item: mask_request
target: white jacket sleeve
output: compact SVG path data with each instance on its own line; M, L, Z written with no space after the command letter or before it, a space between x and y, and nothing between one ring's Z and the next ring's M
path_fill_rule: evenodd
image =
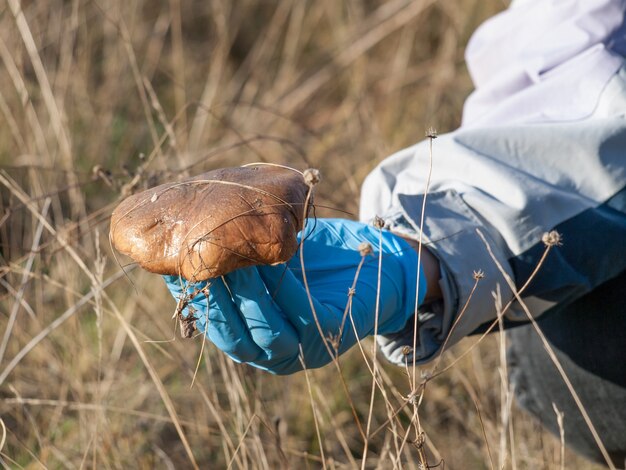
M582 119L591 114L606 83L621 65L626 39L624 20L625 0L517 0L509 9L485 22L472 36L466 50L466 62L476 89L464 104L463 126L542 122Z
M606 45L618 43L624 15L624 1L525 1L491 22L491 30L500 17L506 24L515 10L523 13L541 3L558 10L564 5L596 5L585 14L593 16L603 9L612 13L601 20L575 21L576 25L595 27L610 17L612 23L586 43L587 49L579 45L562 54L559 64L549 42L536 81L525 85L513 79L507 91L506 77L515 77L517 61L502 64L511 74L473 73L479 88L466 104L464 126L433 141L432 183L426 199L425 224L420 228L421 211L429 165L428 142L423 142L389 157L368 176L362 188L361 219L366 221L378 215L388 220L395 229L417 239L421 230L424 241L441 263L443 301L423 306L418 314L420 326L417 349L406 357L406 347L413 344L413 320L397 333L378 338L384 352L391 361L402 364L415 354L417 362L426 362L438 352L461 308L469 301L468 307L448 341L450 345L496 319L494 292L498 289L504 304L513 296L477 231L485 235L495 257L519 287L527 280L543 252L542 233L555 229L563 235L563 246L553 250L523 297L535 316L578 297L626 269L626 69L621 69L624 59ZM543 86L551 80L565 87L564 69L571 82L584 81L596 72L590 99L556 98L553 86ZM514 113L515 103L519 96L534 96L534 104L520 108L520 114ZM506 322L524 321L526 316L515 306L506 314ZM486 274L470 301L474 271L481 270ZM587 67L583 65L592 50L600 44L605 59L592 58ZM564 15L552 15L553 21L571 21L570 9ZM575 109L559 114L559 101L565 107L576 101ZM476 38L468 52L477 54ZM511 38L518 33L508 25ZM494 41L501 42L499 36L491 31ZM513 23L522 30L525 22Z

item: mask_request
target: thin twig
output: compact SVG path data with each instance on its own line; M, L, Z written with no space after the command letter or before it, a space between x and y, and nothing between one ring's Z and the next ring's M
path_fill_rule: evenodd
M372 379L369 408L366 428L366 432L361 469L364 470L366 463L368 450L370 429L371 425L377 380L377 375L378 363L376 354L377 350L377 341L374 339L372 349ZM378 224L379 237L378 252L377 288L375 307L374 330L374 338L378 335L380 304L381 276L382 274L382 224Z
M190 386L190 389L193 388L194 383L200 366L203 354L207 340L207 335L209 324L209 301L208 297L209 295L208 290L209 286L208 284L202 289L202 293L205 295L207 302L207 306L205 314L205 331L201 333L202 338L202 342L195 370L192 379Z
M551 360L557 369L582 415L593 437L595 442L603 456L608 467L612 470L616 468L587 412L563 367L546 337L521 297L520 292L516 290L514 282L498 261L485 237L480 230L476 230L486 246L489 254L511 289L514 297L518 302L538 335L543 345ZM550 250L554 245L546 244L546 249L541 259L542 263Z
M149 361L142 347L133 330L131 329L126 320L112 301L107 296L107 300L110 304L118 320L125 331L128 337L131 341L157 389L162 401L171 417L174 425L191 464L195 470L199 468L185 434L183 430L174 405L156 371Z
M304 355L303 350L301 344L298 344L300 352L299 358L302 365L305 376L311 407L313 419L320 450L321 457L321 461L324 469L326 469L326 459L324 455L324 447L319 425L312 389L309 377L309 373L304 360Z
M495 470L495 466L487 436L482 415L479 404L474 395L470 393L470 398L471 398L475 406L479 420L482 434L486 445L487 450L491 468L491 470ZM503 469L503 466L500 466L500 469Z
M418 315L419 301L419 291L421 271L421 261L424 223L425 219L426 203L431 181L433 165L433 154L432 149L433 145L433 141L436 137L436 130L428 128L427 135L429 142L429 158L428 173L423 196L420 219L418 243L418 259L416 283L415 303L414 312L414 322L413 341L412 345L413 349L412 366L412 383L411 388L414 390L416 386L416 356L415 352L417 347L417 340L419 328L419 319Z
M560 444L560 469L565 470L565 441L564 418L564 412L560 411L554 402L552 404L557 420L559 430Z
M338 371L342 385L351 408L354 419L362 438L366 439L364 431L348 388L336 354L333 354L329 340L325 336L324 332L319 321L310 289L306 273L304 258L304 248L305 244L304 239L300 245L300 260L303 282L313 317L321 339L331 359ZM309 189L306 196L303 214L302 234L303 238L306 228L308 209L311 199L313 187L316 182L309 185ZM339 334L343 334L340 330ZM319 175L316 176L319 180Z
M75 314L94 297L96 290L92 289L46 327L26 344L13 358L0 374L0 385L3 384L7 377L25 356L38 344L52 332ZM102 290L106 289L110 285L125 275L121 272L116 272L101 284L98 288Z
M475 272L474 278L475 282L468 296L467 300L464 305L454 322L447 335L442 346L438 357L432 369L431 376L437 369L443 357L443 354L448 343L456 327L466 311L482 276L477 276Z
M256 416L256 414L253 414L250 419L242 435L239 440L238 444L231 458L227 467L227 470L230 469L242 445L247 434L251 427Z
M439 372L432 375L431 379L436 377L444 373L455 365L477 347L484 339L498 324L499 320L499 316L503 316L515 302L516 298L511 298L498 314L496 317L485 331L476 341L451 363ZM550 246L548 246L535 267L524 284L517 290L517 294L521 295L536 276L544 262L550 250ZM478 230L476 231L482 236L481 232Z
M5 424L1 417L0 418L0 426L2 429L2 436L0 440L0 450L1 452L4 447L4 445L6 441L7 432Z
M40 241L43 230L43 225L40 221L35 231L32 242L30 253L23 272L19 290L17 291L9 318L0 347L0 362L1 364L10 337L12 332L20 305L21 305L27 282L37 253L37 249ZM46 198L40 215L45 219L51 202L51 198Z
M76 411L100 411L110 413L117 413L157 422L173 424L171 417L163 415L116 406L65 400L47 399L20 397L13 398L2 398L1 402L8 405L15 405L63 408ZM179 421L187 427L193 428L200 432L215 434L217 436L223 436L223 430L215 429L194 421L184 420Z

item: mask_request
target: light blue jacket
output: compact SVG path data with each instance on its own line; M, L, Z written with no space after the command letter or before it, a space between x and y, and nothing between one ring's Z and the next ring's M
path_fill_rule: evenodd
M531 8L562 8L561 15L552 13L557 25L544 25L547 32L559 27L572 35L573 41L586 31L587 43L567 48L571 43L564 38L559 61L548 63L557 54L552 43L534 49L537 57L527 55L533 44L518 44L519 61L502 54L503 69L499 77L478 76L478 88L466 103L462 128L433 140L432 179L426 201L423 241L441 263L443 300L420 308L419 340L415 351L417 363L431 360L439 350L459 312L468 301L474 282L473 272L482 270L485 274L449 338L449 345L491 323L497 316L495 292L503 305L514 297L493 258L500 263L519 289L527 281L545 250L541 235L553 229L562 235L562 245L553 249L521 298L536 317L559 305L573 301L626 269L626 70L623 66L625 1L543 1L519 1L515 13L527 19ZM362 188L361 217L364 222L379 214L389 221L393 229L419 239L421 211L429 168L429 142L424 142L398 152L382 162L367 178ZM511 20L511 9L480 28L468 46L468 62L475 75L481 60L491 61L488 38L500 49L499 34L506 30L514 38L516 23L522 35L524 23ZM411 320L402 332L378 338L384 353L394 363L412 362L412 353L407 356L405 346L413 346L413 324ZM527 320L526 315L516 303L504 314L507 325ZM520 62L546 65L534 69L534 79L522 80L521 76L531 77L530 66L518 67ZM492 256L477 231L486 237ZM589 315L602 315L600 307Z

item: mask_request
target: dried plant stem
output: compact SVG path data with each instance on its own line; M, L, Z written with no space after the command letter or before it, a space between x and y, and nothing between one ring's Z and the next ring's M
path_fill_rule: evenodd
M321 390L319 384L311 383L317 402L316 402L320 407L320 414L322 406L326 417L328 420L333 433L336 437L345 455L349 462L349 466L354 469L358 469L358 465L353 455L353 451L350 447L345 436L342 431L342 427L336 418L337 418L328 401L330 397L327 396L327 389Z
M147 356L135 334L128 324L126 320L116 306L113 301L106 296L107 300L111 306L115 315L131 341L159 393L160 397L170 416L189 460L194 469L199 469L196 461L177 414L175 407L156 371L149 361Z
M407 2L403 0L398 0L382 6L365 20L368 30L356 41L352 41L337 50L341 51L334 57L332 62L323 67L296 87L280 101L280 109L286 113L291 113L314 94L330 80L337 76L337 69L348 66L390 34L408 23L432 4L435 0L425 0L414 2Z
M7 433L6 427L4 422L1 417L0 420L0 426L2 430L2 435L0 439L0 453L4 447L6 441Z
M73 170L73 164L71 144L61 111L55 99L49 79L30 28L21 7L19 0L7 0L10 9L23 42L29 55L50 120L51 125L58 142L64 168L68 170ZM85 206L82 193L76 188L77 180L74 171L68 171L67 176L69 184L73 187L69 193L73 215L78 218L86 217Z
M257 166L261 165L263 166L267 166L279 168L290 170L297 173L303 176L303 172L292 167L285 165L275 163L267 162L253 162L255 163L250 163L241 165L241 167Z
M148 95L151 104L156 113L158 118L164 129L164 133L169 140L169 145L177 151L177 139L172 124L173 121L168 121L158 98L150 82L146 77L142 77L142 82ZM161 147L161 140L154 146ZM181 120L184 120L185 113L183 112L181 116Z
M477 347L482 341L498 324L500 317L504 315L513 304L516 299L512 298L502 309L483 334L479 338L476 342L475 342L453 361L439 372L432 375L431 378L434 378L444 373L455 365ZM549 244L532 272L524 284L516 291L518 295L521 295L536 276L544 262L551 248ZM477 228L477 233L485 240L486 240L481 232Z
M201 362L205 348L206 343L208 338L206 338L209 324L209 307L208 294L206 289L210 288L208 284L203 290L203 294L207 297L207 308L205 314L205 331L200 334L202 337L202 342L200 351L198 355L198 358L190 386L190 390L193 387Z
M48 468L34 452L18 440L17 442L29 455L33 460L35 462L41 466L41 468L46 469ZM7 468L12 468L10 469L17 468L21 469L28 467L23 467L17 462L11 459L6 453L2 452L0 455L13 463L15 465L12 467L4 467ZM9 427L8 433L15 435L15 434ZM15 388L11 386L11 388L14 393L16 392Z
M177 111L181 116L180 128L184 131L180 134L182 138L182 150L186 150L187 143L187 112L186 114L187 102L186 91L184 42L183 40L181 10L181 0L169 0L170 14L172 22L171 27L171 36L172 48L174 52L171 56L175 82L178 85L174 87L174 95L175 107ZM188 156L186 151L181 156L179 150L179 158L185 159ZM175 145L176 139L172 143Z
M80 310L80 308L90 302L94 295L94 289L92 289L52 322L29 341L13 358L0 374L0 385L2 385L8 376L24 357L54 330L60 326ZM97 289L105 290L110 285L124 276L124 272L117 272L105 280Z
M420 465L424 468L428 468L429 466L427 462L426 457L423 451L424 437L424 433L421 427L421 424L419 416L419 409L425 393L425 386L419 386L419 393L413 392L407 402L413 405L411 420L403 437L400 447L400 453L409 440L410 433L414 428L416 436L413 443L417 445L419 461Z
M319 321L308 282L306 272L304 258L304 237L307 220L308 209L311 199L313 184L310 184L305 200L304 206L302 231L303 237L299 250L300 254L300 260L303 282L313 317L321 339L339 374L340 380L350 406L356 424L363 440L366 439L365 433L357 413L355 406L348 388L336 354L334 354L329 341L326 337ZM303 356L303 361L306 359Z
M34 146L36 152L42 156L50 157L50 151L48 147L43 129L24 79L21 74L19 69L12 56L11 52L2 38L0 36L0 57L4 65L5 70L10 77L16 92L18 94L26 115L26 119L30 128L32 138L30 143Z
M348 301L345 308L343 313L342 320L339 331L342 333L344 330L346 320L349 315L351 320L351 321L357 342L360 346L360 339L353 320L351 312L353 295L356 291L356 286L360 272L365 261L365 256L362 256L360 261L357 267L354 279L348 293ZM338 340L335 346L335 351L338 355L338 349L340 344ZM367 364L370 369L369 362L368 364ZM338 338L339 341L342 338Z
M455 320L446 337L442 346L438 357L432 369L431 376L437 369L443 357L443 354L451 336L454 331L460 320L463 316L467 309L474 294L479 282L481 278L475 275L475 282L468 296L468 298L456 319Z
M512 402L512 395L508 380L508 372L506 356L506 337L502 320L503 316L497 313L499 331L499 357L500 365L498 369L500 380L500 436L499 463L498 468L503 469L507 458L507 433L510 425L509 421ZM497 288L495 298L497 312L501 311L502 307L500 290L498 284Z
M410 402L411 404L411 399L407 398L394 410L384 423L383 423L376 429L370 434L370 438L373 437L388 426L398 415Z
M362 464L361 469L364 470L366 463L368 450L369 438L376 388L378 363L376 354L377 350L377 341L374 339L372 347L372 380L369 407L366 428L366 436L364 446ZM380 304L381 277L382 273L382 228L379 226L378 255L377 286L375 307L374 328L374 338L378 335Z
M360 351L364 362L370 374L375 378L375 382L381 391L385 400L386 404L390 407L392 407L391 403L388 400L385 390L384 385L380 380L380 369L377 369L376 373L374 373L374 370L367 357L367 354L361 343L361 338L358 337L358 334L352 313L352 305L350 299L349 304L348 313L355 336L357 340L356 344Z
M570 380L546 337L521 297L520 291L517 290L514 282L496 258L490 246L482 232L478 231L479 235L485 244L489 254L506 281L513 293L515 299L523 310L535 330L551 360L557 369L575 402L597 445L605 460L608 467L612 470L616 468L596 430L587 412ZM552 246L548 244L540 262L542 263ZM528 286L528 280L524 286Z
M307 221L306 215L307 215L312 192L312 186L309 187L305 200L303 215L304 213L302 229L301 231L303 239L299 247L300 259L303 281L314 320L319 333L325 347L330 357L334 360L336 359L336 354L334 354L325 335L318 318L309 286L305 267L304 256L304 248L305 246L304 237Z
M413 334L412 353L411 391L409 396L415 396L417 385L416 357L417 343L417 339L419 332L419 318L418 314L419 302L419 292L421 276L421 266L423 242L423 230L425 218L426 202L430 187L433 165L433 141L436 137L436 131L430 127L427 132L427 136L429 140L429 157L428 172L422 202L419 231L417 257L418 257L416 282L415 293L414 320ZM411 399L414 408L412 422L415 426L416 438L420 439L422 432L418 412L419 403ZM409 427L403 440L401 449L405 444L411 431L411 427ZM428 465L420 452L421 464L427 467ZM420 402L425 389L422 386L420 396Z
M97 287L102 285L104 278L104 272L106 261L103 257L100 248L100 234L99 229L95 229L95 251L96 253L94 265L94 274L98 282L97 286L91 285L94 292L94 309L96 317L96 324L98 348L97 369L97 379L95 399L98 404L102 399L102 382L103 328L103 314L102 295L103 291ZM97 412L95 421L93 437L94 442L97 442L100 434L100 427L103 420L103 416L101 412ZM97 445L94 445L92 463L93 468L97 468Z
M316 410L315 403L308 371L304 358L303 350L301 345L299 345L300 353L299 357L302 365L305 376L311 407L313 419L320 450L322 464L324 469L326 469L326 459L324 453L324 447L319 426L319 421Z
M29 197L4 170L0 170L0 182L10 190L40 222L55 238L62 247L81 269L95 287L99 283L93 274L86 265L82 258L64 237L60 236L56 229L40 214L35 205Z
M390 401L384 386L384 384L380 379L380 369L373 369L368 360L367 355L360 340L352 314L352 308L351 297L349 303L349 313L351 324L357 340L357 346L361 353L364 362L373 378L373 383L380 389L388 414L388 418L385 423L391 425L394 438L394 444L396 448L396 452L399 456L400 452L397 441L398 433L396 429L397 424L395 418L399 412L404 408L404 406L400 407L396 413ZM386 426L383 426L378 428L375 432L370 434L369 430L367 431L368 441L372 436Z
M564 413L559 410L553 401L552 405L557 418L557 423L559 428L560 448L560 469L565 470L565 441L564 418Z
M205 163L213 157L241 147L253 148L250 144L257 142L273 142L292 149L308 164L304 150L294 142L281 136L267 135L256 135L245 137L238 135L239 141L212 148L210 151L203 152L197 160L185 166L179 167L177 172L181 173L186 172L197 166ZM271 162L255 162L248 165L266 164L271 165Z
M511 470L517 470L517 460L515 446L516 446L515 435L515 431L513 423L513 417L512 412L509 418L509 437L511 457ZM509 411L512 407L513 397L512 389L509 393L511 398L509 406Z
M415 352L417 347L417 338L419 330L419 320L418 316L419 300L419 291L421 272L421 259L423 244L423 231L425 216L427 196L429 192L432 174L433 164L433 141L436 137L436 130L430 129L426 132L429 140L429 155L428 174L424 191L421 210L420 219L418 243L418 261L416 283L415 303L414 314L414 327L412 349L413 347L412 366L412 382L411 387L413 391L416 387L416 356Z
M131 35L125 22L120 16L116 21L109 17L105 11L102 11L103 16L109 19L112 23L119 31L121 35L123 44L127 54L134 81L141 101L145 119L148 125L148 129L154 146L157 151L158 155L163 156L159 142L158 134L154 120L151 112L149 100L143 83L143 79L132 43Z
M46 399L19 397L13 398L4 398L3 403L11 405L23 405L43 407L60 407L78 411L100 411L110 413L117 413L157 422L173 424L171 417L148 412L140 411L129 408L106 405L95 403L89 403L65 400ZM217 428L215 429L197 422L188 420L180 420L180 423L185 426L202 432L214 434L217 436L223 436L223 430Z
M486 432L484 423L479 403L476 398L472 393L470 396L474 404L479 420L483 437L486 447L489 459L490 465L492 470L495 470L495 466L488 439ZM505 467L501 464L499 468L502 469Z
M245 439L247 434L251 427L256 416L256 414L253 414L249 420L240 438L237 446L228 464L227 469L230 469L232 466L236 457L237 457L239 450L240 450Z
M23 297L27 282L28 282L43 230L43 225L40 220L34 234L31 246L31 250L25 265L20 284L20 287L15 296L15 298L9 318L0 347L0 362L1 364L10 337L12 332ZM41 213L41 217L45 220L51 202L51 198L46 198Z

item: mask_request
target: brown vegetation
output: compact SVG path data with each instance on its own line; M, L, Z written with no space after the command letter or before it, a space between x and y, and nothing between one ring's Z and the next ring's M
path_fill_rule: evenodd
M388 154L423 138L425 128L434 124L442 133L458 126L462 102L472 88L461 55L469 35L482 20L506 6L502 0L390 0L180 1L24 1L8 0L0 8L0 463L10 468L288 468L420 468L420 462L452 468L590 468L540 428L513 404L503 356L506 336L495 334L468 350L475 338L460 344L441 359L438 376L416 389L405 371L374 360L370 340L341 357L341 377L336 366L280 378L232 362L200 337L185 340L174 336L174 303L159 276L116 265L106 237L111 210L122 198L163 182L173 181L211 169L259 161L320 168L325 178L316 189L316 216L356 217L360 182ZM359 421L367 425L367 447ZM202 363L191 387L198 358Z

